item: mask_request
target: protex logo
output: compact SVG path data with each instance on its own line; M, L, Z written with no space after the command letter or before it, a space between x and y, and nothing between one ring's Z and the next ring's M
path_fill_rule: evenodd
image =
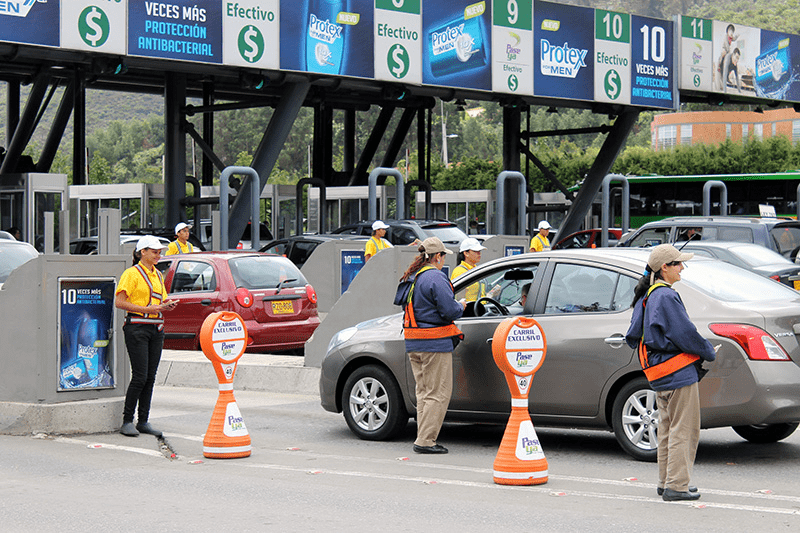
M323 41L328 43L332 43L342 35L343 27L333 23L331 23L329 19L321 20L311 13L309 23L309 36L318 40Z
M0 0L0 15L8 15L22 17L26 17L33 6L36 2L47 3L48 0Z
M545 39L541 39L541 51L540 66L542 74L552 76L575 78L582 67L586 67L585 58L588 53L585 49L570 48L566 41L563 46L555 46Z

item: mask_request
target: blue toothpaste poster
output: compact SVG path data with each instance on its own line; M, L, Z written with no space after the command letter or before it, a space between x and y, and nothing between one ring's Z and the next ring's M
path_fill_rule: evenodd
M491 1L469 2L452 1L452 2L423 3L423 83L431 85L472 88L486 90L491 90Z
M590 101L594 99L594 9L537 1L534 4L534 92L536 96L543 96Z
M349 287L353 280L363 267L365 263L363 250L359 251L351 250L341 250L341 293L343 294Z
M800 101L800 47L800 37L761 29L761 44L760 53L755 59L754 85L757 95L761 97L781 100Z
M22 43L56 47L60 45L59 2L55 0L48 1L34 0L2 0L0 4L0 41Z
M374 0L281 0L280 15L281 24L280 47L280 68L284 69L325 74L372 78L374 73L374 21Z
M59 278L59 340L60 350L59 373L59 390L75 390L114 387L114 379L112 368L112 346L115 280L111 278L105 279Z
M173 0L169 3L140 0L129 0L128 23L128 55L212 63L222 63L222 28L221 3L208 0Z

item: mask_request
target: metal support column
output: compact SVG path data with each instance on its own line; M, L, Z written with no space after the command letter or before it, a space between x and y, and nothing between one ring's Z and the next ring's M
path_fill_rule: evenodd
M363 178L368 177L367 171L378 148L396 107L387 105L382 108L371 133L364 147L355 171L351 177L349 185L366 185L368 180Z
M164 179L166 222L167 227L172 227L180 221L185 219L185 209L181 204L181 199L185 197L186 155L186 136L183 126L184 119L182 110L186 104L186 80L183 74L168 73L165 81L165 174Z
M73 162L72 185L84 185L88 184L88 178L86 170L86 142L85 138L86 126L86 113L85 80L83 71L79 69L75 72L74 84L75 88L73 96L72 114L73 116Z
M346 109L344 112L344 131L343 164L342 172L347 176L352 176L355 165L356 139L356 113L355 109Z
M517 107L503 107L503 168L512 171L521 171L519 146L520 142L521 110ZM503 216L499 212L498 215Z
M17 81L10 81L6 83L7 91L6 114L6 128L5 143L7 148L13 136L20 119L20 83Z
M214 113L203 113L203 141L213 152L214 138ZM202 184L205 186L213 186L214 162L210 156L204 151L202 162ZM214 84L206 81L203 85L203 106L210 106L214 104Z
M610 132L604 142L598 155L584 180L582 185L568 213L558 230L559 235L567 235L579 231L587 212L591 209L592 201L600 189L603 180L608 173L620 151L630 131L635 124L639 114L639 110L635 108L626 108L617 118Z
M0 167L0 175L15 172L18 163L31 137L41 105L50 82L50 74L40 73L36 77L31 88L25 108L13 135L7 142L7 151Z
M36 168L37 172L45 173L49 172L68 123L72 112L75 98L74 97L77 82L74 78L67 86L62 96L61 102L52 123L48 136L42 149L40 157L36 164ZM76 138L81 135L75 134Z
M426 170L426 153L427 149L425 141L426 138L425 133L425 109L421 107L417 110L417 147L418 169L418 174L417 179L420 180L427 181Z
M404 143L413 121L416 110L412 108L408 108L403 111L398 125L387 149L381 164L382 167L394 167L403 144Z

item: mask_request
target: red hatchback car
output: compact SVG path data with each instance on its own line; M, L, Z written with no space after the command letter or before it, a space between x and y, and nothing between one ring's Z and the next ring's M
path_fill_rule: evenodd
M169 297L179 302L173 311L165 312L165 349L199 349L199 332L206 316L219 311L234 311L243 318L251 341L247 351L281 351L302 348L319 324L316 293L297 267L285 257L255 252L203 252L163 257L157 266L163 273Z

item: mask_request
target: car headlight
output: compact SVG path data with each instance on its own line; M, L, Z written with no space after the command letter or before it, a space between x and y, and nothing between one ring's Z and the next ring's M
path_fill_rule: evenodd
M328 346L327 352L330 352L338 346L348 341L354 336L357 331L357 327L350 327L340 331L333 336Z

